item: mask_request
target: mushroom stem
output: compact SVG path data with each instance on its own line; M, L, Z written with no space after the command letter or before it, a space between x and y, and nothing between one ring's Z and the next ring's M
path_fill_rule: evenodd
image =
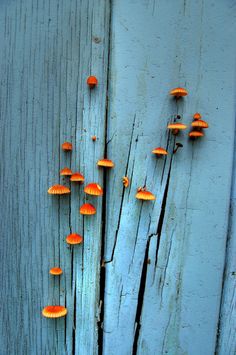
M177 135L179 133L179 129L173 129L172 132L173 135Z
M182 148L184 146L180 143L176 143L176 147L173 151L173 154L175 154L179 148Z
M177 151L179 147L178 146L173 150L173 154L175 154Z

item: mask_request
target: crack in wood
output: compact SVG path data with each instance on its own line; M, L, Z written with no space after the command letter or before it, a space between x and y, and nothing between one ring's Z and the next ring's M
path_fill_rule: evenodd
M151 236L149 236L147 240L145 254L144 256L142 270L141 274L139 290L138 297L136 312L135 323L135 329L133 345L132 354L135 355L137 354L137 347L138 343L139 333L141 327L141 323L140 322L143 304L145 290L146 284L146 279L148 263L148 259L150 240Z
M99 295L100 293L99 302L99 312L97 324L98 332L98 354L101 355L103 354L103 331L104 309L105 290L106 284L106 269L103 265L104 254L105 248L106 224L106 195L107 175L105 169L103 177L103 187L104 191L102 207L102 221L101 240L100 263L100 284ZM108 144L110 143L107 139L108 131L109 99L109 90L110 68L111 38L112 16L112 5L110 2L109 13L108 38L107 70L106 93L105 121L104 128L104 157L107 157L107 152Z
M161 234L164 220L165 214L166 205L168 193L169 187L170 177L172 162L172 158L171 156L171 160L168 174L165 188L163 198L161 207L161 211L158 223L157 230L156 234L158 235L156 251L155 264L155 268L156 268L158 256L158 252L160 244Z
M106 264L111 263L113 260L115 249L117 241L117 238L119 230L121 218L123 204L125 189L125 187L123 187L122 195L121 200L119 213L117 227L115 235L115 238L112 251L110 260L103 262ZM127 175L129 163L131 150L133 140L134 126L135 128L136 113L134 116L133 125L132 129L130 142L128 154L126 167L125 176ZM108 141L107 145L109 143Z
M75 282L74 295L74 306L73 321L72 338L72 353L73 355L77 354L75 353L76 333L76 284Z

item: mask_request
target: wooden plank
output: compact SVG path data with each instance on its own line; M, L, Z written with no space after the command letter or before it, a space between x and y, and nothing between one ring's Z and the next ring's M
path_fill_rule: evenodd
M202 1L191 2L181 1L170 2L162 1L120 1L113 4L112 13L112 45L109 95L110 99L108 129L108 156L116 162L116 169L108 174L106 248L105 252L106 268L103 349L105 354L199 354L214 354L222 285L232 162L235 111L232 68L235 68L235 51L231 45L235 28L235 2L214 3ZM189 125L196 110L211 124L205 138L193 143L188 140L186 133L177 138L184 146L176 155L172 155L174 139L165 132L168 121L178 112ZM141 203L135 199L136 187L145 185L158 196L155 203ZM168 95L169 89L178 85L187 87L190 93L183 103L175 104ZM170 154L166 161L154 159L150 150L159 145L168 147ZM131 177L131 186L124 191L120 178L126 174Z
M48 196L47 189L51 185L59 182L59 170L66 165L85 174L86 183L92 180L102 183L104 174L96 168L96 160L104 153L107 67L109 32L109 1L103 0L98 2L94 0L60 0L46 1L20 0L0 3L0 27L1 49L0 57L1 79L1 138L3 155L1 161L1 194L3 209L1 216L1 300L2 306L1 329L1 354L70 354L74 353L97 354L97 325L98 319L102 200L95 201L98 214L90 219L79 216L79 207L84 201L83 187L73 186L71 197L59 198ZM52 321L42 318L41 311L44 305L59 302L68 307L68 318L56 321ZM84 234L84 246L72 249L66 246L65 237L72 231ZM95 74L99 80L99 87L91 93L87 87L86 79L89 74ZM48 274L49 268L56 264L60 264L65 272L60 279L54 279ZM65 140L73 141L74 149L72 156L61 151L60 145ZM95 145L91 140L93 133L99 137Z
M235 231L236 227L235 225L236 217L236 177L235 173L236 165L236 154L234 158L233 177L231 199L229 219L229 224L227 244L226 262L224 276L224 285L221 306L220 318L218 334L218 342L217 346L216 353L220 355L228 354L231 355L235 354L236 344L236 284L235 280L236 274L236 259L235 261L236 243Z

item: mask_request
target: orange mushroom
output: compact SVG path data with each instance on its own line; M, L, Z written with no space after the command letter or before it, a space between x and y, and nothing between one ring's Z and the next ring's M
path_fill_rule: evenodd
M54 276L61 275L63 273L62 269L59 267L55 267L51 268L49 272L51 275L56 275Z
M83 183L85 179L83 175L81 173L77 172L76 172L72 174L70 178L70 181L76 182L80 182Z
M97 137L95 136L93 136L91 137L92 141L96 141L97 139Z
M63 317L67 314L67 310L66 307L58 305L50 305L43 308L42 313L43 316L47 318L58 318Z
M62 149L65 151L72 151L72 143L68 142L64 142L62 145Z
M62 185L56 184L58 185L55 185L49 188L48 191L49 194L59 195L68 194L70 193L70 189L67 187Z
M129 185L129 178L126 176L124 176L122 180L123 181L123 185L125 186L126 189Z
M194 130L190 132L189 135L190 138L194 138L203 137L204 135L205 134L201 131L198 131Z
M150 192L145 189L147 188L138 188L136 195L136 198L142 200L154 200L156 199L155 195Z
M60 175L63 176L68 176L72 175L72 170L69 168L66 167L64 168L60 171Z
M95 183L91 183L89 184L84 188L84 192L90 195L99 196L103 195L103 190L101 186L99 184Z
M92 215L96 214L96 209L92 204L87 203L83 204L80 208L80 214L85 215Z
M95 87L96 85L97 87L98 82L97 78L94 76L89 76L87 79L87 83L88 85L91 89Z
M158 156L167 155L168 153L165 149L161 147L158 147L154 149L153 148L152 153L157 155Z
M98 166L102 167L113 168L114 166L114 164L112 160L106 159L102 159L98 161L97 164Z
M194 121L193 121L191 125L194 127L201 128L205 128L205 129L209 127L208 123L206 121L199 119Z
M78 234L74 233L71 234L66 237L66 242L69 244L74 245L82 243L83 239L83 237Z
M177 97L175 98L179 98L185 96L189 95L188 94L188 91L184 88L179 87L175 88L170 91L170 95Z
M176 122L168 124L167 128L171 130L174 135L177 135L178 134L180 130L185 130L187 127L188 126L182 123L174 123Z
M193 119L196 120L201 119L201 117L202 117L200 113L196 112L193 116Z

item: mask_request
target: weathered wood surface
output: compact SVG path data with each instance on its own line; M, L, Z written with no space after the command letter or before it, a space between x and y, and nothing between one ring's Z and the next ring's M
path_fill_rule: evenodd
M95 201L97 215L91 218L82 218L79 214L79 207L84 201L83 187L72 185L71 197L58 198L47 195L47 187L64 180L59 178L59 170L65 166L82 172L86 177L86 182L96 181L102 183L102 172L95 168L96 162L104 153L105 121L109 20L109 1L78 1L58 0L46 1L23 0L0 2L0 33L1 43L0 63L1 71L1 129L3 161L1 158L1 196L3 208L1 215L1 335L1 354L70 354L74 353L95 354L97 350L97 325L98 317L102 199ZM41 317L43 305L59 303L68 307L68 317L54 322ZM83 247L68 248L64 239L71 231L81 233L84 237ZM87 87L86 77L95 72L99 79L99 88L91 93ZM48 274L49 268L59 264L65 272L59 281ZM60 146L65 140L73 141L74 149L72 155L63 153ZM99 137L96 145L90 140L93 133Z
M107 355L150 354L198 354L209 355L215 352L222 287L230 194L235 117L234 90L235 50L234 44L236 1L211 2L207 1L113 1L111 9L109 0L20 0L0 2L1 138L2 153L0 182L2 203L0 260L1 264L1 354L68 354L91 355L99 352ZM88 199L97 206L97 215L89 219L79 216L79 207L84 201L83 188L73 185L71 197L56 198L47 195L48 187L60 181L58 171L66 165L85 174L86 182L97 181L105 187L104 199ZM166 123L178 112L189 125L194 111L200 111L210 126L205 138L192 144L184 133L176 139L185 146L175 154L171 154L176 140L166 132ZM227 309L230 300L234 301L233 260L227 266L218 349L219 355L234 353L233 321ZM67 305L69 316L56 322L41 318L41 307L53 303ZM145 184L157 195L156 203L141 203L134 198L137 187ZM186 86L191 94L177 105L168 95L169 89L178 85ZM84 235L84 246L72 249L67 247L64 237L71 232L78 232ZM96 161L106 153L116 164L115 169L104 174L96 168ZM170 153L166 160L157 160L150 151L158 145L167 146ZM98 76L100 86L91 93L86 86L86 78L90 73ZM65 272L59 281L48 275L49 268L59 263ZM70 139L75 147L72 155L63 153L59 144ZM131 179L131 186L124 191L121 178L127 174ZM99 138L94 145L90 137L95 134ZM231 223L231 236L235 229Z
M229 220L227 247L226 260L224 276L224 287L221 304L221 310L219 322L218 338L217 347L217 354L221 355L228 354L235 354L236 350L236 280L236 257L235 259L236 251L236 153L234 156L234 161L233 176Z
M110 142L108 149L109 156L117 163L116 170L111 173L107 199L106 270L104 326L104 354L129 354L133 353L144 354L213 354L215 349L224 262L229 201L235 117L234 92L235 79L231 72L235 65L235 49L229 45L235 28L235 3L223 2L184 2L119 1L113 4L111 67L110 72L110 100L108 130ZM171 153L173 144L166 131L167 122L176 112L183 114L185 123L190 123L192 114L199 110L211 126L203 140L190 143L184 133L178 139L185 147L165 162L156 159L149 153L157 145L168 146ZM134 199L135 189L145 183L158 197L154 204L142 204ZM176 107L167 94L168 90L178 85L186 86L191 92L184 102ZM126 170L132 179L130 188L124 192L119 183Z

